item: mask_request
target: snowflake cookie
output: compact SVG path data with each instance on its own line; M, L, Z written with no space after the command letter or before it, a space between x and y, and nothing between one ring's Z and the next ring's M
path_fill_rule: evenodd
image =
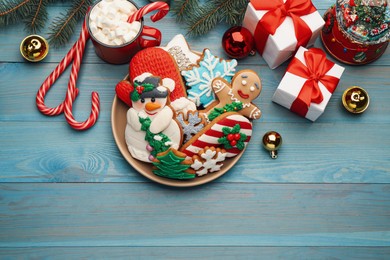
M207 49L205 49L201 58L198 65L193 67L189 70L185 70L181 72L181 73L185 80L187 86L188 99L192 100L198 107L202 106L205 108L215 101L216 99L211 85L213 80L218 77L222 78L230 83L232 78L236 71L237 62L235 59L228 61L219 58L211 54L211 52Z
M185 114L181 112L177 114L176 120L178 121L182 128L184 136L184 143L188 141L195 135L203 129L206 124L205 121L204 116L200 115L198 111L188 111L186 115Z
M190 167L195 170L197 176L202 176L208 173L219 171L223 165L222 162L224 162L226 158L226 151L223 149L212 147L205 147L205 148L200 151L199 151L198 155L193 156L193 163Z

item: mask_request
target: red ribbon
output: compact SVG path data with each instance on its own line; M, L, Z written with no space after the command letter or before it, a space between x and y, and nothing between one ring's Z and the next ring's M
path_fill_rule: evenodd
M320 81L330 93L334 92L340 79L336 77L328 75L324 75L334 66L334 63L326 59L326 54L320 49L316 48L312 48L309 50L304 52L304 58L306 63L306 67L299 59L294 57L286 70L295 75L305 78L306 80L300 92L290 108L290 110L304 117L306 116L311 103L315 103L320 104L323 100L323 96L318 84Z
M256 10L268 10L268 12L261 18L256 27L254 35L257 49L262 56L269 35L274 35L278 27L283 23L287 16L291 17L294 25L295 33L298 42L296 46L306 46L312 35L312 31L304 21L299 17L301 16L310 14L316 11L316 10L311 1L305 0L287 0L284 4L283 0L251 0L251 3Z

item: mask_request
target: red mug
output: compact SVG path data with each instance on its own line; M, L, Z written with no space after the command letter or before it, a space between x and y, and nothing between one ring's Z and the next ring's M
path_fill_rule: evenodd
M86 17L87 28L94 46L95 51L98 56L104 61L108 63L115 64L121 64L128 63L135 54L142 49L150 47L159 46L161 42L161 33L158 29L148 26L144 25L143 17L140 21L141 25L140 29L137 34L132 40L121 45L108 45L96 39L92 33L89 24L89 17L91 12L96 5L100 3L100 1L94 4L88 13ZM138 9L139 9L137 5L131 0L126 0L131 3Z

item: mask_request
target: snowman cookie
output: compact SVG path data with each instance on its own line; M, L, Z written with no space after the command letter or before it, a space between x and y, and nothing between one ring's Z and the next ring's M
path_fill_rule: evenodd
M217 78L212 81L212 87L216 96L218 97L218 103L211 109L207 113L209 116L211 113L215 113L221 110L227 112L231 106L231 110L237 112L246 117L250 119L259 119L261 116L261 112L259 108L251 102L260 95L262 88L261 81L256 72L249 70L241 70L235 74L230 85L224 78ZM230 105L234 103L234 107Z
M125 139L129 151L134 158L146 162L152 162L157 154L165 151L171 148L178 149L182 141L182 132L181 128L175 119L175 113L169 105L169 93L175 84L173 80L168 78L163 79L156 77L149 73L145 73L135 78L133 83L134 89L131 93L132 106L127 113L127 123L125 131Z

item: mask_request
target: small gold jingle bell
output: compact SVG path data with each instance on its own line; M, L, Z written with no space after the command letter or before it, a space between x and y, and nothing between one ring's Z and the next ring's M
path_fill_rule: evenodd
M42 37L38 35L30 35L23 39L20 46L20 51L23 57L27 60L31 62L37 62L42 60L47 56L49 49L49 45L47 41Z
M369 105L369 96L367 92L362 88L358 86L353 86L345 90L342 96L342 103L346 110L352 113L357 114L363 113L368 107Z
M278 153L277 150L281 147L282 143L282 138L280 134L278 132L274 131L270 131L266 133L265 133L262 139L263 147L270 152L270 155L272 159L276 159L278 157Z

